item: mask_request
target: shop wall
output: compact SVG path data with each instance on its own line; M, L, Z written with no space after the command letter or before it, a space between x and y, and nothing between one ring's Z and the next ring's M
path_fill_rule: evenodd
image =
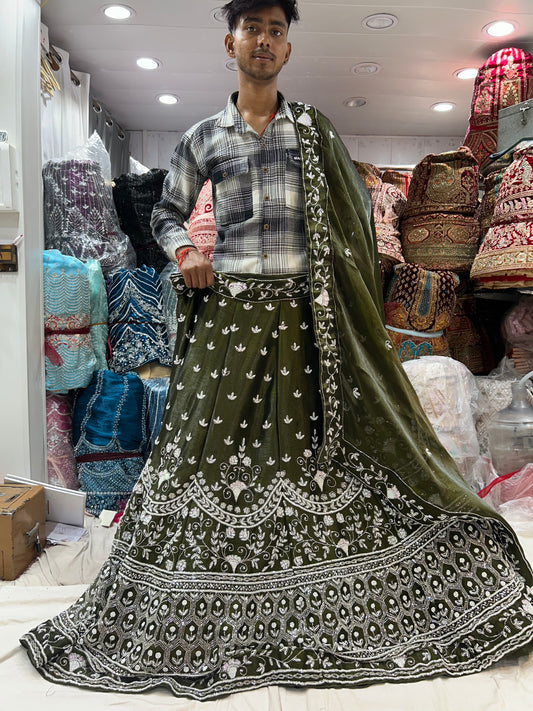
M406 167L413 166L430 153L438 154L445 151L457 149L462 143L464 137L434 137L360 136L341 136L353 160L372 163L378 166L397 167ZM133 157L149 168L163 168L168 169L170 157L175 147L181 138L181 132L130 131L130 152Z
M45 430L45 403L42 326L42 251L43 247L40 168L39 67L40 8L36 0L18 0L2 3L2 22L0 26L0 61L2 68L0 87L0 129L7 131L10 143L14 146L15 195L16 203L12 211L0 210L0 242L9 243L18 239L18 271L14 273L0 272L0 371L1 375L0 424L0 476L9 473L41 480L46 477Z

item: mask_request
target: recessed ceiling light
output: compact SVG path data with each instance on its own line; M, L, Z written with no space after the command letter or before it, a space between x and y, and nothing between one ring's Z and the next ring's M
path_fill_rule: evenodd
M503 37L508 35L512 33L516 28L516 24L511 21L506 20L502 21L498 21L491 23L487 25L483 28L485 32L491 36L496 37Z
M160 102L167 105L171 105L175 104L179 102L179 98L175 95L171 94L162 94L157 97L159 101Z
M344 106L352 108L358 108L364 106L367 102L366 98L362 97L351 97L344 100L343 103Z
M398 19L395 15L387 13L377 13L368 16L363 19L362 24L365 27L372 30L384 30L389 29L397 24Z
M154 58L148 57L141 57L136 60L136 64L141 68L147 70L153 70L157 68L161 65L160 61Z
M229 71L233 71L236 72L238 68L236 59L231 59L227 61L226 60L225 66Z
M130 17L134 14L134 10L128 6L122 5L110 5L103 8L103 11L106 16L111 19L122 20L126 19Z
M440 102L433 104L431 107L432 110L438 112L447 112L452 110L455 108L455 104L452 102Z
M461 80L469 80L474 79L477 75L479 69L473 68L465 68L455 71L454 76Z
M379 72L381 68L379 64L372 62L360 62L352 67L351 70L352 73L360 76L368 76L373 75Z

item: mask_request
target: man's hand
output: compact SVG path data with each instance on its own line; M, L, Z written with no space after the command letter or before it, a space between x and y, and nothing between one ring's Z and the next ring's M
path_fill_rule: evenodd
M211 262L200 252L196 249L190 249L184 256L180 266L180 270L184 279L185 283L188 288L197 288L201 289L214 285L214 276Z

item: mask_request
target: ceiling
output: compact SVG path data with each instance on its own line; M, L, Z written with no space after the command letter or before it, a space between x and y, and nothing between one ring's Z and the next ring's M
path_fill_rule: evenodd
M533 0L391 0L380 5L359 3L352 0L299 0L301 21L291 27L292 57L280 75L279 86L286 97L314 104L330 118L341 135L416 136L462 136L466 133L474 80L460 81L453 72L465 67L478 67L495 51L509 45L533 51ZM223 3L216 0L123 0L135 13L128 21L107 20L102 11L106 0L41 0L43 22L48 26L51 43L69 52L71 68L90 73L92 92L125 130L183 131L196 122L219 111L237 85L237 74L226 68L227 57L224 48L225 25L215 19L213 11ZM516 22L516 32L508 38L492 39L482 30L485 25L499 18ZM364 18L377 12L395 14L398 22L388 30L372 30L361 25ZM162 65L151 72L137 68L136 59L142 56L156 57ZM381 69L373 74L359 75L351 70L357 63L376 62ZM429 108L436 102L451 101L457 106L449 113L436 113ZM175 93L181 100L174 106L161 105L156 98L162 93ZM366 105L348 109L342 102L349 97L365 97Z

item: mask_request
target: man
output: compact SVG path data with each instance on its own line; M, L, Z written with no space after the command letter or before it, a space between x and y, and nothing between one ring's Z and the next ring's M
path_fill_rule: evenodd
M283 273L306 270L300 165L297 161L299 146L293 118L287 103L277 91L277 75L290 58L291 46L288 40L289 23L298 17L295 2L272 2L263 7L247 2L237 2L226 5L231 33L224 38L227 54L238 62L239 91L231 97L225 110L218 115L192 128L174 154L169 177L165 184L162 202L154 209L152 222L155 235L172 260L177 256L186 286L201 288L213 285L212 265L196 250L189 249L192 245L185 235L183 224L192 210L202 183L212 177L215 218L219 227L219 236L214 255L214 269L219 271L265 273ZM237 205L235 195L241 186L247 191ZM287 241L280 255L281 243Z
M175 278L179 327L162 430L120 523L109 560L85 595L70 609L22 637L31 659L47 679L103 690L136 692L164 685L177 694L202 699L270 684L333 687L418 679L444 673L454 676L478 671L531 642L533 635L532 573L509 527L468 489L428 424L383 327L381 292L369 200L345 148L330 123L314 107L288 102L276 91L276 76L291 54L286 32L297 11L294 3L236 0L225 6L230 28L225 47L238 61L239 91L223 112L189 130L178 148L153 223L158 240L181 264L182 275ZM183 222L206 178L212 179L218 233L213 270L184 235Z

